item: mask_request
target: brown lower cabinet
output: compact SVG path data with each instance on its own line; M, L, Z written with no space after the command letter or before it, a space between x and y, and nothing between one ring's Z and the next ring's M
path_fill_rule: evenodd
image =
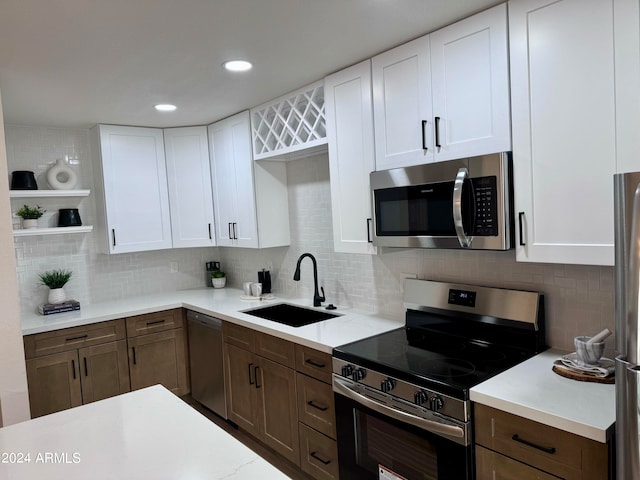
M130 390L130 385L124 325L124 321L113 321L84 327L78 327L24 337L27 375L32 418L41 416L124 393Z
M289 342L225 322L223 323L225 376L228 418L244 430L250 433L284 457L297 465L300 465L299 441L295 373L293 369L257 354L242 347L267 344L273 353L272 357L289 363L284 352L290 349L293 353L293 347ZM282 341L281 349L275 346ZM234 341L237 337L242 341Z
M149 386L160 383L179 396L189 393L189 385L186 336L182 308L154 313L25 336L24 341L28 386L32 417L37 417Z
M536 480L558 479L573 480L605 480L611 478L612 448L611 443L602 443L499 410L475 403L476 479L481 480L499 480L503 479Z

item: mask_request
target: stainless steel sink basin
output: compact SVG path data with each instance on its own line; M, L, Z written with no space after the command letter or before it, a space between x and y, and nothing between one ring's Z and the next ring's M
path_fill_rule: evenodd
M294 327L300 327L340 316L323 310L319 310L296 306L289 304L284 303L262 307L244 311L244 313L261 318Z

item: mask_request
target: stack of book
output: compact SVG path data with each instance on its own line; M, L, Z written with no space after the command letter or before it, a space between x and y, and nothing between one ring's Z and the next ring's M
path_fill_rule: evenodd
M80 310L80 303L75 300L67 300L63 302L56 304L45 304L38 306L39 313L43 315L47 315L66 312Z

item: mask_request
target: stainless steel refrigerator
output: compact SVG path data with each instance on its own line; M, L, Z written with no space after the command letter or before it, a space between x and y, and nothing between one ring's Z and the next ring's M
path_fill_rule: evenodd
M620 174L614 175L615 227L615 293L616 351L616 458L617 478L627 480L640 480L640 289L640 172L635 173Z

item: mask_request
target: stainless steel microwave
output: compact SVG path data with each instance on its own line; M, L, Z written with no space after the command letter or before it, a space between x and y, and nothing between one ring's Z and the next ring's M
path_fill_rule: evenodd
M510 151L494 154L375 172L370 173L370 182L373 206L373 245L384 247L437 248L453 249L457 248L491 250L508 250L514 246L512 173L512 164Z

